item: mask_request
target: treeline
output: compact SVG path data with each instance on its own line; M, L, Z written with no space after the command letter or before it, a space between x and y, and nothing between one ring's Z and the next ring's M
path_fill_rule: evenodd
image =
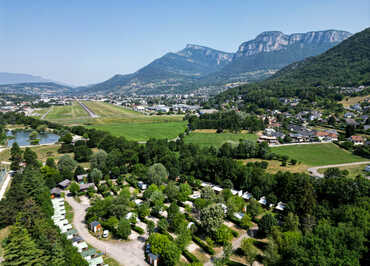
M192 116L188 117L189 125L189 129L193 130L196 129L217 129L219 133L225 130L229 130L233 132L238 132L242 130L247 130L251 132L255 132L259 130L263 130L265 127L264 122L256 116L246 115L242 115L234 111L227 112L218 112L210 114L203 114L198 117L196 116Z
M19 168L12 180L11 186L4 199L0 201L0 229L10 225L10 233L3 243L4 250L3 257L4 258L3 265L63 265L67 266L72 265L80 266L88 264L66 238L54 224L51 218L53 214L53 208L51 202L49 189L45 184L46 176L40 168L42 164L37 159L37 155L28 147L24 153L20 148L14 145L11 151L13 168ZM27 165L24 169L19 166L23 162Z
M266 159L273 155L265 144L256 144L244 141L234 148L228 145L222 146L219 150L212 147L202 149L196 145L184 143L181 137L175 142L151 139L144 145L136 142L128 141L123 137L113 137L108 133L92 129L87 129L81 126L64 128L72 133L88 137L86 144L88 148L98 148L102 150L91 158L91 176L93 171L100 171L99 178L118 177L123 174L130 173L134 176L141 177L146 176L150 167L160 162L168 170L168 180L180 180L193 186L197 184L197 180L207 181L228 188L240 189L251 192L256 199L266 195L267 204L275 204L281 201L288 205L279 219L281 224L271 215L262 218L259 225L271 241L264 253L265 265L369 265L367 254L367 239L369 239L370 187L370 181L362 177L351 179L341 176L332 175L322 179L316 179L305 174L295 174L287 172L279 172L273 175L265 171L265 164L245 164L234 159L238 156L242 158L258 157ZM74 166L70 169L57 167L62 176L75 171L76 164L65 163ZM35 183L23 188L16 188L17 195L30 188L35 192ZM117 205L125 204L126 198L117 198ZM16 217L16 215L4 216L13 213L9 210L3 213L4 217ZM13 209L21 208L22 204L17 204ZM47 212L48 206L43 206ZM0 220L4 223L7 218ZM37 188L40 181L36 181ZM43 193L37 193L40 197Z

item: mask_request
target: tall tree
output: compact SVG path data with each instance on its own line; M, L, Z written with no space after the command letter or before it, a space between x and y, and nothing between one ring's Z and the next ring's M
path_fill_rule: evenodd
M23 228L18 222L12 229L7 242L4 249L4 257L5 261L3 263L4 266L25 265L47 265L48 263L49 257L46 256L42 250L38 249L35 243L31 238L27 230Z

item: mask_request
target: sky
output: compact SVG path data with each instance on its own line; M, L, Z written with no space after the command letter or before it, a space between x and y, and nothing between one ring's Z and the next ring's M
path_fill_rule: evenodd
M73 85L85 85L101 82L115 75L132 73L168 52L175 52L181 50L189 43L202 45L228 52L235 52L241 43L255 38L258 34L264 31L278 30L287 34L330 29L345 30L354 33L358 32L370 26L370 0L312 0L308 1L286 0L277 1L269 0L190 0L183 1L165 0L78 0L48 1L40 0L0 0L0 72L26 73Z

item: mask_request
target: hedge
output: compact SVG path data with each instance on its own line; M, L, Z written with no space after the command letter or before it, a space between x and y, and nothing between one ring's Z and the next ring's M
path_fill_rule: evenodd
M230 228L231 231L234 237L238 237L239 235L240 234L236 231Z
M212 255L216 254L215 253L214 249L210 247L205 243L198 237L194 235L192 235L192 240L207 252L208 254Z
M135 225L136 226L132 226L132 229L141 235L145 233L143 232L145 232L143 228L140 227Z
M182 252L182 253L187 260L191 263L198 262L200 262L198 258L187 250L184 249Z

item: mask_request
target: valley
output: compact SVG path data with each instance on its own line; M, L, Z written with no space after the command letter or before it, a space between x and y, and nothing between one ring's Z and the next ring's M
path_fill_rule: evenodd
M10 3L3 7L9 25L5 25L0 77L0 265L115 266L121 265L192 266L369 265L368 251L370 208L370 30L360 23L362 9L358 3L327 5L320 3L243 3L188 1L183 3L151 1L141 4L135 2L93 3ZM343 25L343 14L346 15L347 30L334 30ZM54 79L76 82L77 86Z

